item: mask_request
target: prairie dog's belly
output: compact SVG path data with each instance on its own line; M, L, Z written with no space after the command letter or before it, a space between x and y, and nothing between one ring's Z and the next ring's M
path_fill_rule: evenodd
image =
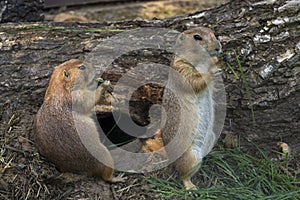
M214 121L214 115L213 104L212 95L208 88L198 95L197 102L198 106L198 110L197 114L198 122L197 128L195 130L195 136L194 141L192 145L192 150L197 158L197 160L202 160L202 158L208 154L212 148L214 144L215 139L216 139L212 129Z

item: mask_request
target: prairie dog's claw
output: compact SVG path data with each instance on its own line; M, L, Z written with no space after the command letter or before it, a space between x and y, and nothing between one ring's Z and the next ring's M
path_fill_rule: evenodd
M113 177L111 181L113 183L122 182L126 182L124 181L128 178L123 175L125 174L120 174L116 177Z

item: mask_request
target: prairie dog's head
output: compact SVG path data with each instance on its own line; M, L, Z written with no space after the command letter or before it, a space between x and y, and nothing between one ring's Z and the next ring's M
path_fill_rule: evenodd
M96 89L97 84L94 80L95 70L92 65L89 64L77 59L72 59L65 62L55 68L51 77L50 82L48 88L46 92L45 99L53 97L58 98L62 98L68 94L71 94L72 90L84 89L88 87L95 87Z
M202 63L206 60L209 60L221 53L221 45L220 43L215 36L213 31L211 29L203 27L197 27L183 32L180 34L176 42L175 49L175 56L183 58L190 62L192 65L196 66L200 63Z

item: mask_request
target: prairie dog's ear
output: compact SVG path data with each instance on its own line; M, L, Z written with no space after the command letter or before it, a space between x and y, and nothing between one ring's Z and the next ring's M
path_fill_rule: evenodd
M182 34L180 34L178 38L178 40L182 40L181 41L185 39L185 36Z
M64 79L67 81L71 80L70 79L70 75L68 71L66 70L63 71Z

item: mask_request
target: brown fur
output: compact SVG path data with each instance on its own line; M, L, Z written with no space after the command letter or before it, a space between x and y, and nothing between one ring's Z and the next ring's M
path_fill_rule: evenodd
M213 56L220 52L221 46L219 42L215 37L212 31L208 28L200 27L183 32L179 38L179 42L180 53L174 57L172 66L185 80L192 88L194 94L192 95L188 92L180 91L183 101L181 101L179 107L183 108L186 111L181 111L183 116L181 116L183 121L182 125L185 126L182 130L178 129L175 131L173 127L178 124L178 120L176 116L179 112L178 107L174 106L173 100L169 100L165 101L165 106L169 107L168 117L166 125L162 130L162 137L165 144L169 143L174 138L174 134L178 133L183 146L190 141L189 138L194 138L197 133L197 128L199 121L199 117L197 111L197 107L206 105L198 105L196 101L193 100L194 96L199 94L206 89L208 84L213 80L215 71L217 68L216 63L217 59ZM194 189L197 187L191 182L191 178L196 172L199 167L201 160L198 159L192 148L195 141L192 141L192 147L185 146L187 149L181 157L175 161L175 168L178 172L180 177L181 178L186 189ZM195 33L201 36L203 40L195 40L194 37ZM208 69L206 66L201 66L201 63L205 63L206 59L208 59ZM198 71L205 71L206 67L208 72L203 73ZM200 52L200 54L195 54L194 52ZM196 51L198 47L200 51ZM166 96L168 99L168 92ZM180 90L182 88L176 88Z
M205 89L207 85L207 83L212 77L212 72L204 73L201 74L197 69L196 69L189 63L185 60L182 58L175 58L173 64L172 64L177 71L178 71L181 76L185 78L187 82L191 85L195 93L198 93Z
M180 98L179 102L171 92L165 91L163 104L166 112L166 124L161 130L161 135L163 142L161 145L165 145L169 158L175 155L176 148L182 148L186 149L185 153L178 158L174 163L176 171L178 171L180 177L186 189L194 189L197 187L191 182L191 178L195 173L199 167L201 160L199 160L189 144L194 145L195 141L191 141L197 133L197 127L199 123L199 117L197 110L199 106L206 106L204 105L199 105L195 100L195 95L197 96L203 91L207 89L207 85L214 79L214 75L218 70L217 65L218 59L214 56L221 51L221 45L214 35L211 29L201 27L185 31L178 37L177 44L178 52L174 57L171 67L177 71L184 80L175 80L175 83L171 83L171 87L177 90L178 94L180 94ZM179 142L172 145L177 147L169 149L168 145L176 137ZM201 36L203 40L195 40L194 37L195 33ZM186 85L191 86L193 92L186 90ZM201 63L208 63L209 66L201 66ZM152 148L148 145L147 149L159 149L159 147ZM179 127L180 121L182 127ZM180 112L182 116L178 116Z
M155 134L154 138L150 138L145 141L142 148L143 152L147 153L154 152L161 154L164 157L166 157L166 152L164 148L163 142L161 136L161 130L158 130Z
M106 88L105 84L101 84L96 90L97 84L94 80L94 68L88 64L76 59L72 59L56 67L51 77L44 99L44 101L36 116L35 123L35 140L40 153L47 159L52 162L63 172L71 172L85 174L91 176L100 176L103 180L111 182L122 181L122 178L113 177L113 160L108 150L100 141L95 122L91 117L91 111L100 98ZM93 151L98 158L93 157L83 144L78 134L79 129L85 130L84 133ZM105 163L109 163L109 166L106 166L99 161L99 158L104 159ZM85 65L85 69L79 69L80 65ZM76 123L78 127L75 127L75 120L77 120ZM75 103L76 109L72 107ZM77 114L75 119L73 113Z

